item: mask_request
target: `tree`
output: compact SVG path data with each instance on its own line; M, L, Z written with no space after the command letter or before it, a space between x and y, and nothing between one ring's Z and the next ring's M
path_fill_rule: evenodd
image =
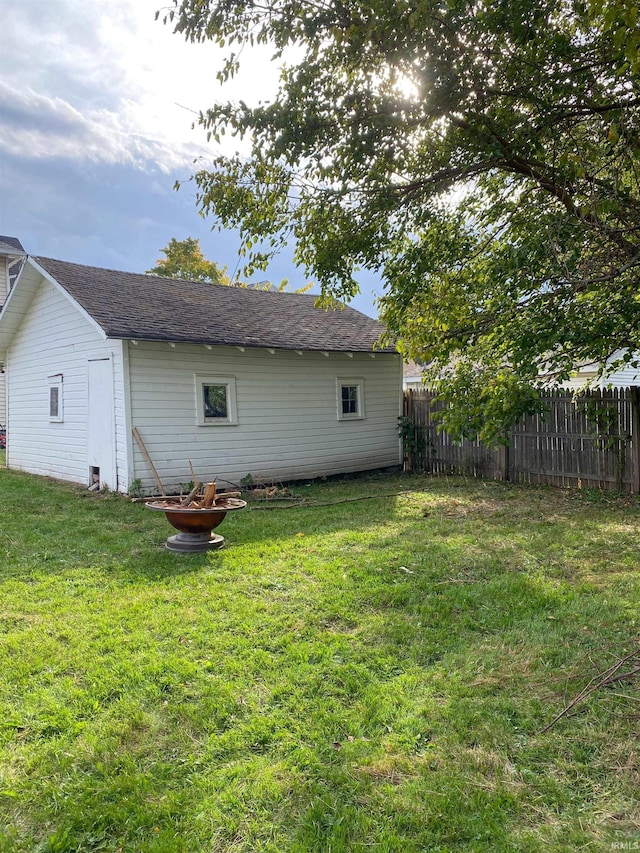
M283 293L288 287L288 279L283 279L276 289L270 282L266 281L251 285L239 280L232 281L228 274L226 267L220 267L216 262L208 260L203 254L198 239L189 237L182 241L172 237L166 247L160 250L165 255L165 259L160 259L155 267L146 271L149 274L188 281L210 283L228 286L245 287L251 287L258 290L268 290L275 289ZM311 289L313 282L292 291L296 293L304 293Z
M564 378L584 359L605 362L614 352L640 352L640 35L636 0L273 0L264 5L250 0L176 0L168 18L189 41L213 40L231 51L219 77L223 83L235 74L244 49L255 43L272 44L275 59L296 58L282 69L279 93L271 104L219 103L199 117L214 141L228 132L251 140L251 157L221 156L195 175L200 211L240 231L250 270L263 267L284 242L295 241L296 261L316 276L326 297L350 298L358 290L353 272L362 267L381 271L386 283L380 314L403 355L428 363L441 396L455 402L448 415L448 427L457 433L498 439L517 416L536 407L541 374Z
M228 285L232 284L226 269L221 267L213 261L206 259L202 252L198 239L188 237L182 241L172 237L166 247L160 250L166 257L159 260L154 268L147 270L148 274L183 280Z

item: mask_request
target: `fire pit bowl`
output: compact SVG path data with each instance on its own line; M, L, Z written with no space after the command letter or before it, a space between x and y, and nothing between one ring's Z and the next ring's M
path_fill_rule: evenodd
M234 498L225 498L222 494L212 507L201 508L191 507L182 507L179 500L165 499L147 502L146 507L164 512L167 520L179 533L168 537L164 547L172 551L184 553L196 553L219 549L224 546L225 538L212 532L224 519L228 511L243 509L247 502Z

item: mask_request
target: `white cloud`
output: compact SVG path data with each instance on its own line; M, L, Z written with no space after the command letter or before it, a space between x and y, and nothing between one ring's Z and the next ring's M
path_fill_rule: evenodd
M269 52L263 49L251 57L244 74L223 90L214 76L224 57L213 44L188 44L154 17L160 0L93 0L3 0L2 71L4 83L0 89L1 123L0 150L43 158L65 157L94 162L132 164L144 169L150 161L166 172L183 168L195 158L213 153L201 128L191 129L199 110L204 110L217 98L242 97L246 100L266 99L275 92L278 71L269 62Z
M20 155L39 160L60 158L106 164L122 163L145 169L151 162L166 172L183 167L202 151L189 143L170 144L168 140L146 136L138 131L128 117L127 109L116 112L104 108L80 111L63 98L40 94L28 89L16 90L0 81L0 151L16 156ZM132 105L123 105L133 110Z

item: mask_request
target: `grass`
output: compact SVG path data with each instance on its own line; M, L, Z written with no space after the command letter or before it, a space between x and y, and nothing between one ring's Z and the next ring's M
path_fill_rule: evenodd
M170 529L163 516L113 495L98 494L0 469L0 851L94 852L299 853L458 851L544 851L633 849L640 841L638 717L638 678L598 691L544 734L542 730L589 680L638 644L640 619L640 503L634 498L451 479L381 476L297 487L305 506L264 510L259 503L224 520L227 549L203 555L175 555L162 548Z

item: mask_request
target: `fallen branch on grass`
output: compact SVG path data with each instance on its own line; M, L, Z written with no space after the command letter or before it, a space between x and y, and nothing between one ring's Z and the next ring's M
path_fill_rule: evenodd
M615 683L632 678L640 673L640 647L617 661L608 669L591 679L579 694L546 726L541 730L540 735L548 732L559 720L568 715L571 710L584 701L597 690ZM631 662L639 664L626 672L620 673L620 670Z
M426 489L419 489L415 490L406 490L389 493L367 495L350 498L339 499L334 501L308 503L305 498L301 498L295 503L277 506L269 506L249 507L249 510L286 509L304 506L308 508L325 507L339 505L354 502L392 497L425 492L430 490Z

